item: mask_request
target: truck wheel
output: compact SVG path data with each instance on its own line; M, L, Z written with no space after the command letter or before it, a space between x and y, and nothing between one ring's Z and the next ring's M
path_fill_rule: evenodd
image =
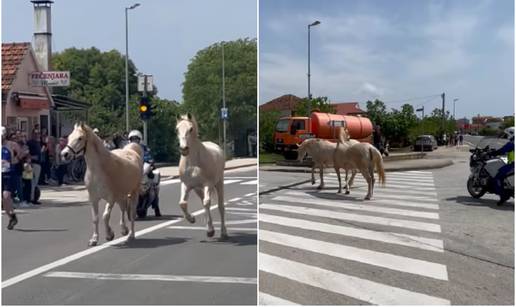
M479 198L481 198L487 191L486 189L481 186L475 186L474 181L472 177L469 177L467 183L467 189L471 196L478 199Z
M296 160L297 158L297 152L293 151L285 151L284 154L285 159L288 160Z

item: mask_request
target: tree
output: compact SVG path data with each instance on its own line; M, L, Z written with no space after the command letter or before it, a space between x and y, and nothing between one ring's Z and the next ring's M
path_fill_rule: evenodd
M261 151L270 152L274 151L273 144L273 139L276 125L280 116L280 111L270 111L260 112L259 123L259 138L260 138L259 142Z
M83 49L69 48L60 53L53 55L53 67L57 70L66 70L70 71L71 78L69 87L56 88L54 93L64 95L82 101L88 102L92 105L88 112L88 124L99 129L101 136L106 137L125 131L125 58L116 50L102 52L95 48ZM176 104L167 100L163 100L157 97L151 97L152 103L156 107L155 111L156 115L149 120L148 125L149 138L148 143L156 161L178 161L177 143L175 131L175 115L179 112ZM128 64L129 88L129 128L143 130L143 122L139 119L138 102L141 96L137 91L137 78L135 74L137 69L131 60ZM75 115L71 113L69 118L73 120ZM153 92L157 94L157 89Z
M385 117L387 113L385 105L382 101L376 99L372 102L373 101L368 101L366 102L367 110L367 114L369 118L373 123L374 125L378 125L383 126L383 120Z
M183 85L183 104L184 110L192 112L198 120L201 138L221 143L222 131L222 122L220 118L222 103L222 43L224 47L225 87L226 106L229 112L228 128L228 140L242 141L252 129L256 129L256 110L257 98L256 94L257 72L257 50L256 39L241 39L230 42L219 42L197 52L188 66Z
M315 97L317 98L312 98L311 103L311 112L317 111L315 112L332 113L336 113L335 107L331 104L327 97ZM308 105L309 101L307 98L303 98L296 106L294 113L295 116L307 116Z

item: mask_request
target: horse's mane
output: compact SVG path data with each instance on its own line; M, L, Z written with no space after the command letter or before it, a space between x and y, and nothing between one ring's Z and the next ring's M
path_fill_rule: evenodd
M338 130L338 142L343 143L350 140L349 132L348 132L347 128L343 127L339 127Z
M185 120L191 122L193 127L193 131L196 136L198 136L198 126L197 122L193 114L188 113L188 114L181 115L180 118L181 121Z

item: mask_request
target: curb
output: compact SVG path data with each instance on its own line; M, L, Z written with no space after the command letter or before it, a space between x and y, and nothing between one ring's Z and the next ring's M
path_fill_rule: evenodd
M385 166L385 172L404 171L416 170L435 169L441 168L449 166L453 164L452 160L447 159L437 163L432 163L432 165L407 166L395 167L391 167ZM304 173L311 173L311 169L304 168L292 169L277 168L273 169L266 169L260 168L259 171L272 171L281 172Z

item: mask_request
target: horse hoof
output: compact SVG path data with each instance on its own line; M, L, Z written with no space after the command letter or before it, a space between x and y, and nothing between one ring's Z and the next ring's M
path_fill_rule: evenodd
M196 220L194 216L190 216L186 218L189 223L194 224Z
M121 231L121 235L124 236L128 234L129 232L130 231L126 228L122 228Z
M350 194L350 191L346 191L345 194Z
M130 235L129 235L126 240L128 242L134 241L135 239L135 238L134 234Z
M88 242L88 246L92 247L90 246L96 246L98 242L96 241L91 240Z
M112 241L113 240L115 236L114 232L111 232L110 234L106 236L106 240L108 241Z
M318 190L322 190L324 188L322 186L318 186L317 188Z
M221 233L220 239L222 240L226 240L230 237L226 234L228 233L223 233L222 235Z
M367 196L363 199L366 200L370 200L372 198Z
M211 237L210 238L214 236L215 232L215 230L211 230L207 231L207 237Z

